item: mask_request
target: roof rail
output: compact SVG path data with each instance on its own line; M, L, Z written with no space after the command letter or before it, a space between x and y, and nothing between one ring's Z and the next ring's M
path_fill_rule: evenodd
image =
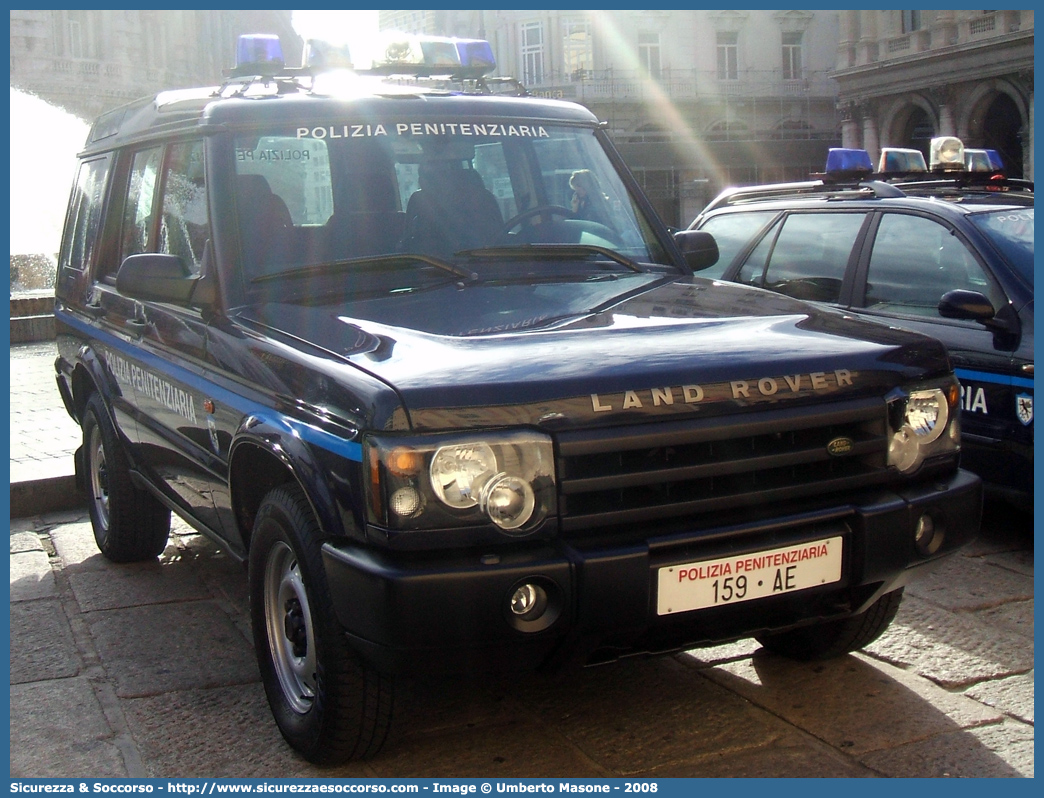
M936 190L948 188L959 190L972 188L999 192L1012 191L1033 192L1034 186L1033 181L1016 178L1008 178L996 175L991 176L985 173L967 172L948 177L928 177L922 174L916 179L889 180L889 184L910 191Z
M878 198L904 196L902 190L892 184L876 180L854 180L849 182L815 180L809 181L726 188L701 211L701 215L720 207L801 195L843 198L874 197Z
M1032 193L1034 189L1033 181L972 173L963 173L949 177L929 177L922 173L915 173L920 179L897 179L896 173L872 174L868 179L845 181L818 180L726 188L698 213L694 224L710 212L722 207L773 200L801 195L831 199L901 198L916 193L949 189L960 191L975 189L991 192Z

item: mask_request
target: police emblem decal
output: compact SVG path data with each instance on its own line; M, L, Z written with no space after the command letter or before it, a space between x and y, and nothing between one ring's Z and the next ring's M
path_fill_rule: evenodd
M1033 422L1033 396L1028 394L1016 394L1016 414L1019 420L1023 425L1027 426Z

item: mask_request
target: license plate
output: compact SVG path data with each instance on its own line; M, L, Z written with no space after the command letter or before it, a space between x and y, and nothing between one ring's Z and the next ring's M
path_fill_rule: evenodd
M842 536L830 538L779 548L716 559L663 567L658 570L657 614L661 616L698 609L725 605L794 592L840 581L842 558Z

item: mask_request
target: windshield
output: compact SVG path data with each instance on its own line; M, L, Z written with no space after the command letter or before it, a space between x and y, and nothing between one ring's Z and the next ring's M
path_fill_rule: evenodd
M1019 274L1029 285L1033 286L1034 220L1033 208L1022 208L1015 210L995 211L987 213L975 214L970 217L977 227L985 233Z
M430 274L444 280L455 275L514 269L512 261L545 264L548 270L638 270L671 264L639 208L630 195L591 128L510 120L417 122L391 119L360 124L335 124L239 134L235 139L236 202L245 279L265 283L289 277L322 277L328 265L343 278L353 272L351 261L360 259L359 279L374 280L375 264L408 265L420 281Z

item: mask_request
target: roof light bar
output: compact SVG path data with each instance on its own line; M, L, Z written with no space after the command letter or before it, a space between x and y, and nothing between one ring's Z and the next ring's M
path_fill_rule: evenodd
M273 76L283 70L285 65L280 39L276 34L242 34L237 38L236 55L236 64L229 74L234 77L253 76Z
M418 37L421 50L423 64L427 66L440 67L457 67L461 65L460 56L454 41L448 38L438 37Z
M457 39L456 44L461 64L466 68L479 69L486 68L486 74L496 69L496 61L489 41L478 39Z
M927 167L923 153L917 149L899 148L882 148L878 169L878 173L927 173Z
M965 165L968 172L977 172L1004 173L1004 168L1003 161L998 151L994 149L965 149Z
M353 69L353 64L349 48L346 44L337 44L327 40L315 38L309 38L305 43L302 66L315 72L338 69Z
M931 139L930 152L931 171L937 173L988 173L995 177L1004 177L1003 162L998 151L991 149L965 149L962 140L952 136L944 136ZM870 157L865 149L833 148L828 151L825 173L814 175L828 182L862 180L871 175ZM927 175L929 171L922 152L911 148L883 147L881 152L878 169L874 179L891 179Z
M386 75L422 76L443 75L475 79L483 77L496 69L496 63L489 42L484 40L417 35L400 33L386 33L378 46L366 71Z
M932 172L945 171L962 171L966 170L964 146L961 140L952 136L933 137L930 146L930 164Z

